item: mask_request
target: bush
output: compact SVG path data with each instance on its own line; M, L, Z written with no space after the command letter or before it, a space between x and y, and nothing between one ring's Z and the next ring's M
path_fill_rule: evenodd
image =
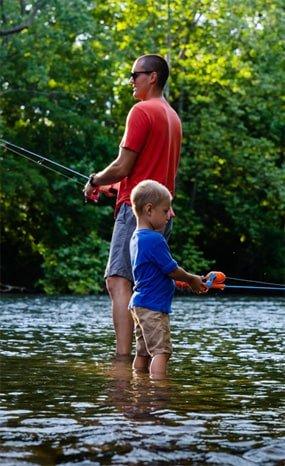
M95 231L94 231L82 242L68 246L61 247L53 251L46 249L41 251L44 258L44 278L38 281L47 294L68 293L72 292L78 294L99 293L104 290L104 271L108 256L109 242L100 239Z

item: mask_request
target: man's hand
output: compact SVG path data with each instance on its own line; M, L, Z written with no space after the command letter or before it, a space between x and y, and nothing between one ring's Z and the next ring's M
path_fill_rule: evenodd
M95 174L91 174L90 177L83 190L84 196L87 198L91 196L94 191L94 190L98 189L98 185L96 185L95 176L96 176Z
M95 174L91 174L89 180L86 184L83 190L86 202L88 201L97 203L99 200L99 194L100 196L99 188L99 184L96 183L95 180L96 175Z

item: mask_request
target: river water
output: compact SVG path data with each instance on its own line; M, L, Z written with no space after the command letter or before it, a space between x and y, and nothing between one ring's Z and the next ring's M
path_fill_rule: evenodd
M284 401L281 396L284 389L284 356L285 300L281 297L231 297L224 295L196 297L175 297L172 318L174 352L169 369L169 379L162 381L150 381L147 375L134 375L128 362L121 362L113 360L114 338L108 297L29 297L5 295L1 301L2 350L1 381L0 465L12 466L43 465L195 465L264 466L285 465Z

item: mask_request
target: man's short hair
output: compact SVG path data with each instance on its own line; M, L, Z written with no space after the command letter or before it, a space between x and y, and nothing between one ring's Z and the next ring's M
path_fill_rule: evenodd
M167 62L164 58L159 55L152 54L148 54L142 56L137 59L142 62L142 66L146 69L144 70L154 71L156 72L158 77L157 84L159 88L163 89L165 85L169 75L169 67Z
M130 198L133 210L135 215L140 215L143 211L144 206L150 203L155 207L162 203L162 202L166 200L171 202L172 196L170 192L167 187L160 183L154 180L143 180L132 190Z

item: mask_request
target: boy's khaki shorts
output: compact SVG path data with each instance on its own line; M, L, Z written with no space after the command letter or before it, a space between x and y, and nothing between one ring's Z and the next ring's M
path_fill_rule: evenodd
M171 354L172 352L172 346L170 330L169 314L155 311L140 307L134 307L130 309L135 323L136 343L136 354L140 356L149 356L154 357L155 355L164 353Z

